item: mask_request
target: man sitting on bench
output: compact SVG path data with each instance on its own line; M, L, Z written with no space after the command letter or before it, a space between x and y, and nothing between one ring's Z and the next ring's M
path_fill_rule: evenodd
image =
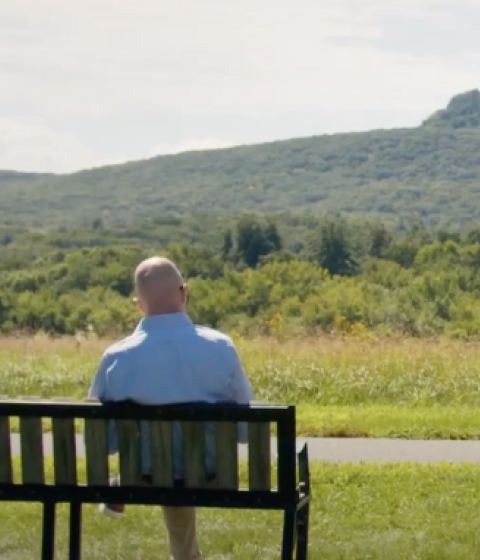
M240 362L235 346L229 337L215 330L194 325L186 313L187 292L185 283L175 264L165 258L153 257L142 262L135 271L135 283L138 305L144 316L133 333L105 351L89 392L89 397L98 399L103 402L131 400L140 404L157 405L191 402L230 402L247 405L253 398L251 388ZM196 536L196 508L162 507L167 530L170 550L174 560L202 560ZM125 507L120 504L102 504L99 509L108 516L116 518L122 517ZM181 461L181 449L174 449L174 476L176 484L182 484L183 472ZM207 468L213 483L215 478L214 458L207 439ZM144 481L148 484L151 475L144 461ZM118 480L112 480L111 484L118 484Z

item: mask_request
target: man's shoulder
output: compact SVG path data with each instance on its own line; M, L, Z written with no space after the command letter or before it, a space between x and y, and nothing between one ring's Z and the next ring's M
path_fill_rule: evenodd
M104 357L117 357L122 354L126 354L136 349L142 341L142 337L136 332L135 332L120 340L114 343L108 347L104 352Z
M194 325L195 332L198 337L207 341L215 342L220 343L225 346L234 346L232 339L226 334L212 328L200 325Z

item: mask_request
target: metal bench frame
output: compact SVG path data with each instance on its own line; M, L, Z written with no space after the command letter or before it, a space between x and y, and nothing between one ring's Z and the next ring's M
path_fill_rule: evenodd
M295 407L267 405L207 405L203 403L183 405L141 406L129 402L104 404L88 402L37 401L21 400L0 400L0 501L39 502L43 504L43 517L42 560L53 560L55 545L55 516L57 503L70 503L69 560L81 560L81 546L82 504L106 503L273 510L284 511L283 536L281 560L291 560L296 549L296 560L306 560L308 556L308 536L310 487L307 445L297 455ZM95 472L89 468L96 447L89 454L89 442L86 438L87 485L76 482L76 460L74 420L85 419L85 426L104 426L106 435L107 421L139 423L140 421L196 423L214 422L216 426L227 423L233 427L240 422L248 423L250 430L249 444L250 483L248 489L209 488L187 484L185 488L166 487L155 483L150 487L128 484L112 487L104 483L95 483ZM43 443L41 422L43 418L52 419L53 427L55 482L50 484L32 474L31 463L40 460L43 475ZM19 417L22 448L22 470L24 483L15 483L13 477L9 421L10 417ZM270 479L257 475L262 460L270 468L270 424L276 424L278 451L277 460L278 488L271 488ZM124 440L119 450L121 478L126 474L127 484L133 454L139 452L133 443ZM69 479L65 471L68 467L74 474L75 479ZM268 437L268 456L262 448L267 442ZM267 430L258 430L267 426Z

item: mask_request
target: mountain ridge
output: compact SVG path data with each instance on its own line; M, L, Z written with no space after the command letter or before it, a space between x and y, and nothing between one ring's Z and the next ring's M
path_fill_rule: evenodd
M227 212L249 211L272 212L287 210L373 214L391 219L417 215L434 224L466 223L480 218L480 205L476 204L480 189L480 91L473 90L453 97L446 108L435 112L417 127L322 135L207 151L195 151L86 170L67 175L16 174L9 183L8 172L0 171L1 202L0 207L0 223L16 223L29 226L80 225L99 217L110 223L120 223L163 214L191 214L204 211Z

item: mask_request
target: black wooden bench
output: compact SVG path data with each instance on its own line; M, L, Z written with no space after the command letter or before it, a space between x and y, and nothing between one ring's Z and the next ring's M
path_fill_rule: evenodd
M307 445L297 455L295 406L252 405L248 406L195 404L167 406L141 406L130 403L105 404L79 401L17 399L0 401L0 501L20 501L39 502L43 504L43 519L42 560L53 560L55 544L55 510L58 503L70 503L69 559L81 559L81 529L82 503L121 503L130 504L280 510L284 512L282 560L292 560L295 548L297 560L307 560L310 488ZM117 431L121 486L109 487L109 466L107 434L108 422L114 420ZM181 426L184 456L184 488L174 487L172 460L172 425ZM207 487L205 462L205 422L214 427L215 445L221 452L215 454L217 483L215 488ZM239 481L237 431L238 423L246 423L248 427L248 487L242 488ZM140 421L149 428L152 466L152 487L142 485ZM51 418L54 466L53 481L45 480L42 422ZM12 465L10 422L11 418L19 418L21 454L21 481L16 479ZM84 421L86 460L86 483L78 481L75 422ZM276 426L278 452L276 484L272 481L271 434L272 424Z

